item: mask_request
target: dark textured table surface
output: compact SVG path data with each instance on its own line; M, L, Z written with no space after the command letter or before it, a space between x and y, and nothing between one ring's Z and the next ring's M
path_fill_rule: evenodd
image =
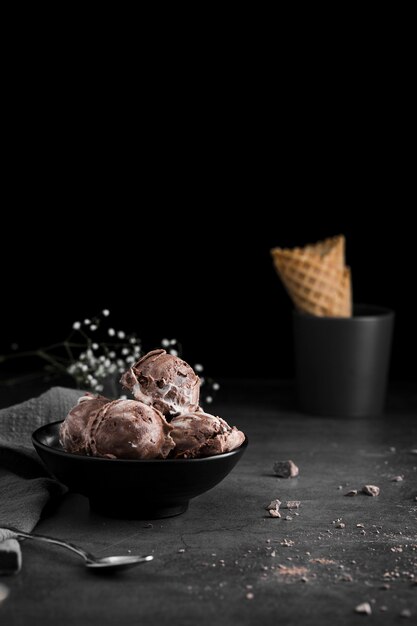
M398 387L390 396L386 415L367 419L319 418L296 413L287 385L247 384L225 386L215 411L248 433L249 446L242 460L222 483L209 492L192 501L186 515L163 520L139 521L109 519L90 513L86 498L71 493L37 525L37 532L71 540L97 555L153 553L154 561L115 576L98 576L84 569L80 558L59 548L25 541L23 545L24 566L20 575L0 580L10 588L10 594L0 607L0 625L52 624L159 624L296 624L417 623L417 455L411 452L417 448L417 392L412 386ZM296 512L282 510L282 519L270 518L264 508L274 498L302 501ZM279 479L271 472L274 461L292 459L300 468L299 478ZM365 484L379 485L381 492L377 498L364 495L345 497L347 490L360 488ZM354 607L368 601L372 609L372 616L357 615ZM391 480L402 475L403 481Z

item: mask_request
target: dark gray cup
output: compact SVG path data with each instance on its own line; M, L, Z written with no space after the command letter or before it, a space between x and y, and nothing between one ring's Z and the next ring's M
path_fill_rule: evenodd
M293 317L297 392L299 408L304 412L323 415L358 416L376 415L383 411L385 401L394 319L394 312L382 307L363 305L357 305L351 318L318 317L294 311Z

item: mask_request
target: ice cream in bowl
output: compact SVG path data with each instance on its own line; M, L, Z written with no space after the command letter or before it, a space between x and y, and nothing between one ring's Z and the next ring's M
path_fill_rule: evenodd
M200 380L191 367L179 357L167 354L164 350L155 350L141 357L122 377L121 384L133 395L133 399L112 400L86 393L70 411L65 420L48 424L36 430L32 438L35 449L51 473L72 491L83 494L89 498L91 508L107 515L148 519L178 515L186 510L191 499L212 488L227 476L241 457L248 443L243 432L220 417L206 413L199 405Z

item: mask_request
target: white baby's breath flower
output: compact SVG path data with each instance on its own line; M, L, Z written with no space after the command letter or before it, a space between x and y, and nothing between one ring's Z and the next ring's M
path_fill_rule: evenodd
M94 350L98 350L99 348L99 344L95 343L92 343L92 349Z
M98 384L96 385L96 389L98 392L102 392L104 388L102 384Z
M97 330L98 326L95 324L91 324L90 329L93 332Z
M77 364L74 363L70 364L67 370L70 375L74 375L78 368Z
M163 338L161 342L161 345L164 347L168 347L170 345L170 341L168 339L164 338Z
M129 341L132 345L136 344L137 340L136 337L131 337L130 336Z
M219 391L220 387L219 383L215 382L212 385L213 390L217 391L218 389Z
M91 324L91 320L87 318L85 319L84 320L83 324L87 326Z
M176 356L178 356L178 351L174 349L172 349L169 351L171 355Z
M108 317L110 315L110 311L108 309L104 309L103 311L102 309L102 314L104 317Z
M197 372L202 372L203 370L204 369L202 364L198 363L194 365L194 370Z
M99 358L99 360L101 363L105 363L104 362L106 359L107 358L103 355L102 354Z
M120 399L123 400L127 400L127 396L124 394L120 396Z
M111 363L110 359L108 358L106 358L104 362L104 366L107 368L110 367Z
M116 329L110 328L108 330L108 334L110 337L114 337L116 333L115 330Z
M73 330L79 330L81 327L81 323L79 321L75 321L77 322L74 322L72 326Z
M211 402L212 404L213 398L211 396L207 396L205 399L206 402L210 404Z
M115 351L110 351L108 355L110 359L114 359L116 356L116 355Z
M127 348L123 348L121 352L123 354L121 355L127 356L130 352L131 351Z
M169 345L175 345L177 344L177 340L175 339L171 339L169 343L171 344Z
M126 336L124 331L118 331L117 333L117 337L120 339L124 339L125 337Z
M82 370L80 371L87 372L88 370L88 366L85 364L81 364L80 369Z
M124 361L121 359L117 359L116 364L117 362L117 365L119 368L124 366Z
M201 376L200 379L200 384L203 385L205 384L205 378Z
M91 349L87 349L86 354L86 356L88 359L92 359L94 357L93 352Z
M126 359L126 363L133 364L135 360L133 356L128 356Z

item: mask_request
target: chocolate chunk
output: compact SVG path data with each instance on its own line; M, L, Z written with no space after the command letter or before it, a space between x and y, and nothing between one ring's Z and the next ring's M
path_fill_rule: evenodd
M290 478L298 476L299 472L299 469L291 459L286 461L278 461L274 463L273 468L274 473L279 477L284 478Z
M290 509L298 509L300 506L301 502L299 501L287 501L283 506L283 508Z
M363 614L370 615L372 614L372 610L370 605L367 601L356 606L355 611L357 613Z
M362 488L362 492L367 495L372 496L378 496L380 493L380 489L378 486L372 485L364 485Z
M274 499L276 500L272 500L268 506L267 505L266 510L279 510L280 504L281 506L281 501L278 500L280 499Z

